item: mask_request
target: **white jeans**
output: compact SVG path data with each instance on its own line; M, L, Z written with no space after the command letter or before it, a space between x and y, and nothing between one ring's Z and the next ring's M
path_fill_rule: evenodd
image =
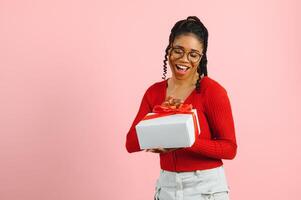
M154 200L158 200L229 200L229 192L230 190L228 186L223 166L221 166L216 168L203 170L199 170L187 172L173 172L160 169L160 175L156 183Z

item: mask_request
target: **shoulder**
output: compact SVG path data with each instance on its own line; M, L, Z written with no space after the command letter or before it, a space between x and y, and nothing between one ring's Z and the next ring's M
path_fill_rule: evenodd
M200 81L200 87L202 87L204 92L208 94L208 93L210 94L218 92L225 93L227 92L225 88L222 84L223 83L221 83L213 78L212 77L204 76Z
M201 84L201 87L203 87L203 93L204 101L205 105L211 105L208 107L212 107L212 105L215 105L225 103L229 101L227 91L223 85L218 81L210 77L206 76L205 75L204 79Z
M163 88L166 87L166 81L168 80L161 80L163 81L158 81L153 83L149 85L146 91L147 93L151 93L156 92L160 90L161 90L165 89Z
M166 81L168 80L161 80L163 81L159 81L151 83L147 88L144 95L148 100L149 102L153 102L154 101L158 98L159 98L160 95L158 94L163 94L164 92L164 90L166 86Z
M203 101L205 106L205 110L208 112L212 111L214 109L220 109L225 110L225 109L230 107L230 101L227 91L223 85L218 81L208 77L203 81L204 85L204 90Z

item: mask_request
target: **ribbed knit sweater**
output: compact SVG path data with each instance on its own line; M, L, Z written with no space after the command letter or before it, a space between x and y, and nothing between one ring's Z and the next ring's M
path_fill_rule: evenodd
M160 153L160 165L161 169L175 172L199 170L214 168L223 165L222 159L232 159L236 156L237 148L234 123L230 101L226 89L219 83L213 79L207 76L203 76L200 81L200 94L194 89L184 101L185 104L191 104L197 111L201 132L192 146L165 153ZM141 101L139 110L126 136L126 148L129 153L142 151L139 145L135 127L147 113L152 112L153 106L162 104L165 101L167 88L168 84L166 79L162 81L157 82L148 87Z

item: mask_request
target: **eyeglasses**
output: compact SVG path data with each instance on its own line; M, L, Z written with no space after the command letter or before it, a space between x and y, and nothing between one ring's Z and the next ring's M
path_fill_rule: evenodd
M178 59L183 57L186 52L183 48L179 47L171 47L171 50L170 54L173 58ZM189 51L191 52L188 52L188 57L187 57L189 61L194 63L199 61L203 54L198 53L193 51Z

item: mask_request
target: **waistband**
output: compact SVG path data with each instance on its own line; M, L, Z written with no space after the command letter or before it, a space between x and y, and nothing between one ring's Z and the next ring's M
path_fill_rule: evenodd
M223 191L230 191L225 174L223 165L218 167L202 170L197 170L185 172L176 172L160 169L160 175L156 183L157 188L164 187L183 189L188 188L197 188L198 191L204 193L202 194Z
M166 170L160 169L160 174L179 175L177 176L182 175L193 175L198 174L198 175L214 173L218 170L224 170L224 166L222 164L221 166L209 169L202 170L198 170L179 172L170 171Z

